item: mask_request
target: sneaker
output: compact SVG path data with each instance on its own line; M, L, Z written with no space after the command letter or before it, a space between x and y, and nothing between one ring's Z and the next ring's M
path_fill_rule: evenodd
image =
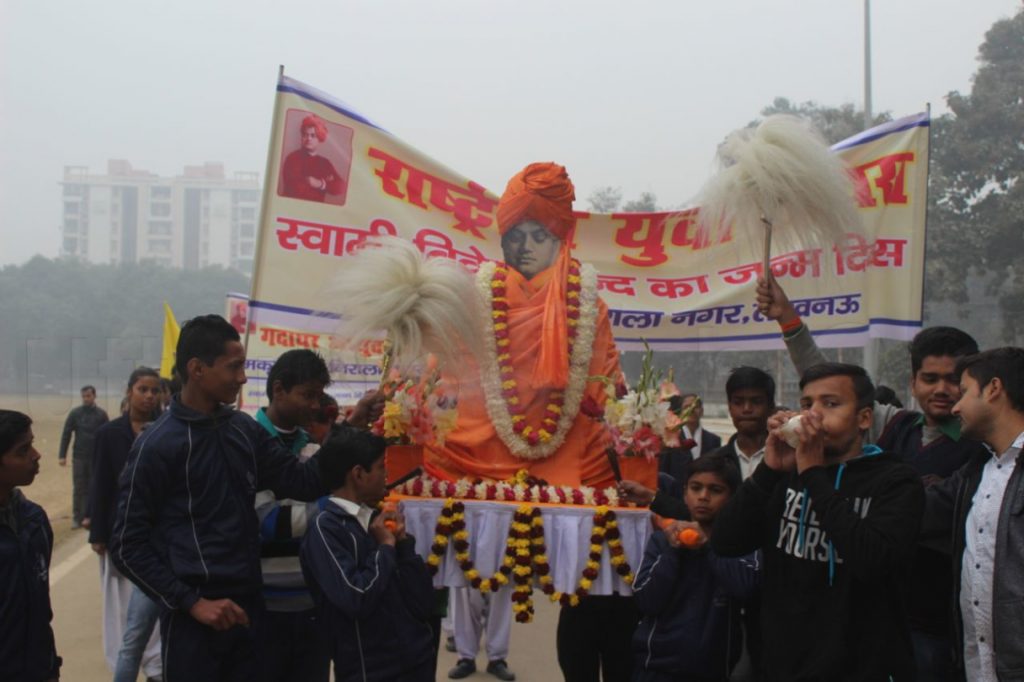
M463 679L474 673L476 670L475 662L470 659L459 659L455 666L448 672L448 679Z
M453 635L449 635L446 639L445 646L445 650L452 653L456 652L456 647L454 637Z
M508 682L515 680L516 678L515 674L509 669L505 660L494 660L489 663L485 671L501 680Z

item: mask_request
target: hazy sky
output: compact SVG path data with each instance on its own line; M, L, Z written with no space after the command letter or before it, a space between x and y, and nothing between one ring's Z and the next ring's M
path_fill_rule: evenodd
M429 155L499 193L510 175L535 159L565 163L576 185L579 207L598 185L620 185L627 199L652 190L663 204L680 204L694 194L709 174L715 145L731 130L747 123L777 96L829 105L863 101L863 0L723 0L607 0L408 0L284 2L192 0L0 0L0 266L59 252L60 182L64 165L86 165L102 173L108 158L127 158L137 167L172 176L188 164L222 160L228 170L263 171L278 63L291 76L330 93ZM931 101L935 115L945 112L945 95L952 90L969 91L979 43L993 22L1016 13L1021 0L877 0L872 4L874 105L897 116L919 112Z

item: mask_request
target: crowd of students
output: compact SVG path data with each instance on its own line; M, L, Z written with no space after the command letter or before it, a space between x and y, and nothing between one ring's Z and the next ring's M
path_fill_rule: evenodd
M981 352L969 334L949 327L925 328L910 345L911 390L920 412L876 402L873 382L860 366L826 362L778 284L768 280L757 287L761 311L781 324L789 352L801 375L799 412L775 409L775 380L759 367L736 367L725 384L735 434L723 445L705 441L665 453L657 491L624 480L620 493L661 517L638 563L632 595L586 597L578 607L562 607L556 644L561 674L568 682L683 680L1024 680L1024 397L1024 348L1002 348ZM194 318L182 328L176 359L183 385L161 412L161 380L154 370L137 368L128 379L123 414L94 430L88 510L89 540L101 561L105 652L115 679L207 680L328 680L332 660L338 680L425 681L434 678L445 593L436 590L398 511L377 509L385 494L384 443L364 428L383 410L381 396L369 394L338 424L338 406L324 393L330 379L324 360L308 349L283 353L267 376L268 405L253 418L229 408L245 381L244 351L234 327L213 315ZM29 416L0 409L0 677L21 682L58 679L61 663L52 636L48 578L53 536L45 512L22 494L40 468ZM489 674L514 680L502 652L489 652ZM471 675L468 638L450 678ZM79 409L74 428L97 415Z

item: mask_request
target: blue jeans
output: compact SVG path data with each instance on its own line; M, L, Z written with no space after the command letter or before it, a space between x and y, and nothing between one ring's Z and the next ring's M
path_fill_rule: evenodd
M114 682L136 682L144 652L160 615L160 607L134 586L129 602L123 639L113 679Z

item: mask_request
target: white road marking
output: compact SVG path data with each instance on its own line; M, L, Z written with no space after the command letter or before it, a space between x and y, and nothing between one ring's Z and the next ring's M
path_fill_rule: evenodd
M50 582L51 588L67 575L91 555L95 554L89 544L85 544L55 567L51 567L50 574Z

